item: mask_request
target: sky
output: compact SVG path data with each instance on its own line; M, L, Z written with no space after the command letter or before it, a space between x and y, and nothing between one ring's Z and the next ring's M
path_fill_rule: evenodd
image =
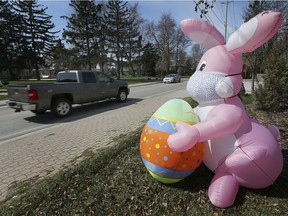
M161 16L165 13L170 13L177 23L180 25L181 20L189 18L200 18L200 13L194 12L195 4L194 0L174 1L176 0L150 0L134 1L128 0L129 4L134 4L138 1L139 7L138 5L140 15L145 19L149 21L153 21L156 23L160 20ZM73 10L69 5L70 0L38 0L39 4L41 4L45 7L49 8L46 10L47 14L52 15L52 21L55 25L55 30L60 30L61 32L63 28L65 28L67 23L65 19L60 18L60 16L67 16L69 17ZM248 7L248 1L242 0L234 1L236 0L229 0L228 6L227 27L227 37L237 29L243 22L242 16L244 12L244 9ZM226 10L226 0L217 0L213 9L214 10L210 10L207 15L202 19L207 20L211 23L224 35L225 30L224 26Z

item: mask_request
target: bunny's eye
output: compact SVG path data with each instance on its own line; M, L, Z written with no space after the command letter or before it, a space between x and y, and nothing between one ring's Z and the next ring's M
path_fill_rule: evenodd
M202 71L203 71L206 66L206 61L203 61L200 66L199 70Z

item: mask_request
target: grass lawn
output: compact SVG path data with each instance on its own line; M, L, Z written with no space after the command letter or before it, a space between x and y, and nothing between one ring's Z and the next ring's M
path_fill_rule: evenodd
M139 149L139 141L142 128L138 129L130 134L116 139L121 141L114 146L95 153L87 151L84 160L76 165L60 172L55 175L36 182L32 179L18 184L11 190L11 195L0 204L0 215L125 215L230 215L287 215L288 211L288 155L287 148L288 132L287 128L288 124L287 119L283 118L283 113L277 113L255 112L260 119L264 119L266 123L273 123L278 125L282 133L283 139L281 143L286 161L283 172L274 185L266 189L256 190L240 188L235 205L227 209L220 209L213 206L208 199L207 189L214 174L202 164L192 175L177 183L168 185L162 184L153 179L144 166L141 159ZM250 110L253 110L252 104L248 104Z
M133 84L147 82L161 81L161 80L155 77L141 76L131 77L133 76L123 76L122 75L121 80L127 81L128 84ZM34 79L32 80L23 80L13 81L9 81L9 84L20 84L37 83L52 83L56 81L55 79L43 79L39 81ZM0 88L6 89L6 86L2 87Z
M143 83L148 82L163 81L159 78L153 77L144 76L136 77L128 76L125 76L121 77L121 80L125 80L129 85L132 84Z

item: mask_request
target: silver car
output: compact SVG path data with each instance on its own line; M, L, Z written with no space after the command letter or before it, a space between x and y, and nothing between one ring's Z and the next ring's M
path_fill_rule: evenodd
M168 76L167 74L163 80L164 85L166 83L168 83L181 82L181 78L179 74L168 74Z

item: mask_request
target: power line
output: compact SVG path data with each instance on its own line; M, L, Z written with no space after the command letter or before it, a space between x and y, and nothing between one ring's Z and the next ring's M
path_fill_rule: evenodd
M212 23L207 17L205 13L202 13L202 15L206 18L206 22L207 21L212 24ZM201 11L205 9L203 9L201 8L199 4L198 6ZM196 1L194 0L195 5L197 5Z

